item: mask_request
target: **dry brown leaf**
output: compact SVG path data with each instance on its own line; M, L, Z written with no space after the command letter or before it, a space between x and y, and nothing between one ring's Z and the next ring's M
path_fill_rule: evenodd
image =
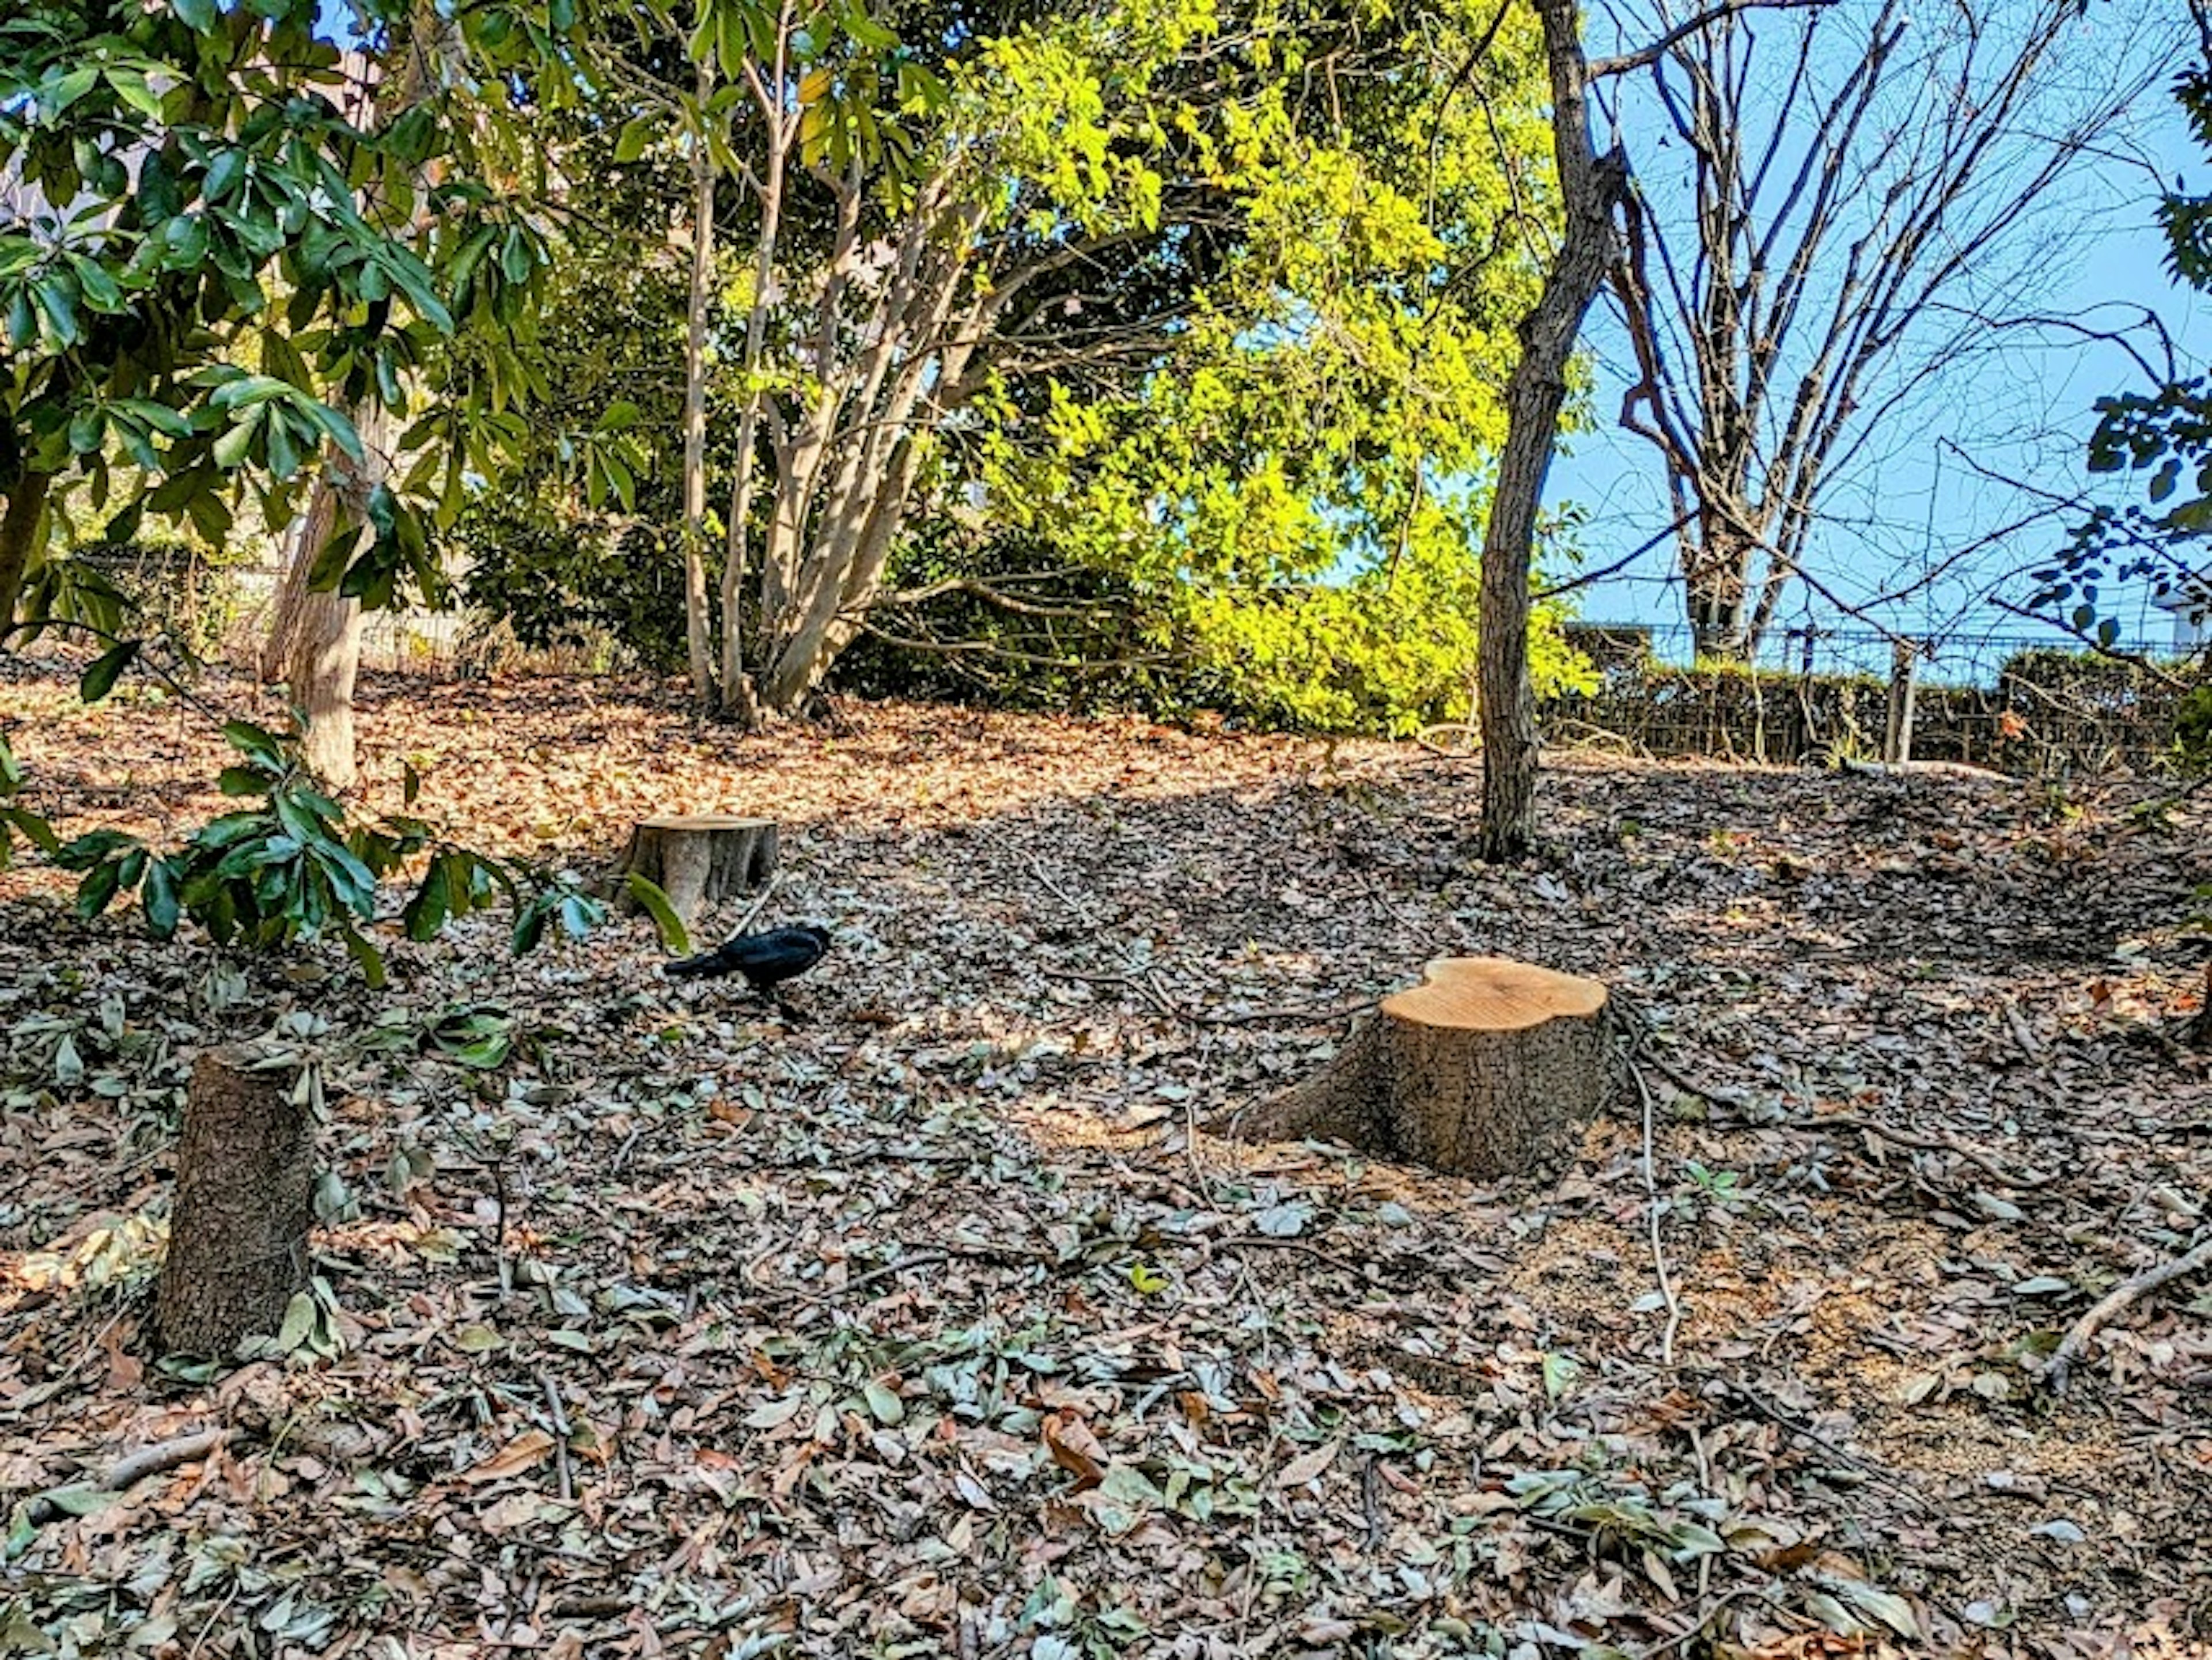
M1054 1412L1042 1420L1042 1434L1052 1461L1079 1478L1070 1492L1081 1493L1096 1487L1104 1480L1109 1453L1083 1419L1070 1412Z
M470 1483L481 1484L507 1479L537 1467L547 1460L554 1445L553 1437L543 1431L533 1428L515 1438L502 1449L462 1473L460 1479Z

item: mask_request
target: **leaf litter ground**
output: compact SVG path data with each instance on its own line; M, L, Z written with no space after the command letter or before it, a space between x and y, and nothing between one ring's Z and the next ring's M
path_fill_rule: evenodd
M641 921L519 964L483 918L431 946L392 946L393 987L368 994L335 952L245 966L69 916L48 871L0 876L0 1499L13 1513L0 1570L0 1651L156 1654L955 1655L2204 1654L2212 1635L2212 1287L2177 1280L2115 1320L2063 1399L2038 1383L2055 1338L2111 1285L2189 1246L2212 1201L2212 1094L2203 1059L2173 1041L2203 981L2187 896L2212 873L2201 797L2162 806L2154 785L2075 789L1564 759L1543 787L1547 858L1507 871L1473 864L1474 771L1418 750L890 705L744 742L605 682L456 687L393 681L364 697L368 801L396 806L403 759L425 774L424 814L480 844L592 867L646 814L720 808L781 819L786 864L762 921L823 921L839 942L782 1021L726 984L672 984ZM1323 1061L1353 1008L1450 952L1505 953L1604 978L1648 1020L1653 1164L1634 1104L1601 1122L1562 1180L1484 1188L1310 1146L1245 1147L1201 1128ZM290 1016L326 1022L331 1216L315 1245L325 1304L287 1353L196 1383L142 1353L182 1081L193 1051ZM0 696L40 805L68 825L165 830L214 810L215 747L198 721L143 696L82 709L68 681L18 672ZM120 1458L210 1430L220 1446L101 1492Z

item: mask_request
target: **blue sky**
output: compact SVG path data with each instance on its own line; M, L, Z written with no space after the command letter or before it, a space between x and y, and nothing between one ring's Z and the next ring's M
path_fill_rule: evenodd
M2118 346L2054 343L2044 350L2021 347L1971 375L1954 375L1899 417L1887 459L1831 500L1843 523L1819 536L1812 553L1828 587L1857 604L2026 516L2033 497L1977 472L1978 467L2061 494L2114 490L2111 480L2092 483L2083 456L2098 396L2146 386L2140 369ZM2156 185L2138 164L2118 158L2085 162L2047 250L2036 246L2038 308L2111 327L2131 307L2155 311L2174 341L2183 373L2200 372L2212 357L2212 302L2166 278L2164 242L2155 228ZM1613 424L1631 362L1626 332L1608 299L1594 310L1583 338L1596 363L1595 429L1577 435L1553 469L1547 494L1553 503L1577 502L1591 517L1581 539L1593 567L1607 564L1671 522L1656 451ZM2052 520L1988 547L1952 577L1856 619L1798 585L1784 608L1783 622L1847 628L1878 626L1931 636L2033 633L2035 626L1984 598L1990 585L2017 603L2029 585L2005 579L2060 545L2062 524ZM1583 593L1584 617L1678 624L1682 614L1668 546ZM2129 148L2155 160L2169 184L2178 173L2201 188L2207 162L2193 144L2161 82L2142 109ZM1622 125L1632 160L1653 154L1657 126L1649 94L1632 83L1622 94ZM2134 593L2118 611L2130 638L2167 638L2172 621ZM2034 429L2031 436L2002 440L2000 429L2015 424Z

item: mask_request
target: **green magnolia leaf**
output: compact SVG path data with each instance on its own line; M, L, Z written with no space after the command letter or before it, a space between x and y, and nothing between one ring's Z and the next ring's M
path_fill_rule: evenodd
M112 65L105 73L108 84L125 104L143 115L159 119L162 110L161 100L151 88L144 74L136 69Z
M386 974L381 952L367 939L349 925L342 931L342 938L346 949L361 970L365 982L371 990L380 990L386 985Z
M225 722L222 730L226 741L232 746L273 771L282 771L285 762L283 744L277 737L258 725L242 720L234 719Z
M676 955L688 954L691 949L688 932L664 891L639 872L626 873L624 881L629 896L653 919L664 949Z
M519 958L532 952L542 941L550 904L541 900L525 908L518 914L511 940L511 953Z
M155 860L149 865L140 894L142 906L149 928L156 938L166 940L173 937L180 921L181 909L174 868L168 860Z
M21 807L0 808L0 824L11 825L51 857L57 855L61 848L58 838L48 822L41 816Z
M276 1339L277 1349L287 1353L296 1352L305 1345L314 1328L317 1312L315 1302L311 1293L301 1292L293 1294L288 1304Z
M100 915L112 901L119 887L120 860L99 862L88 871L79 884L75 906L76 914L82 919L88 921Z
M218 779L218 787L223 795L234 797L268 794L276 781L275 776L259 767L232 766L222 769Z
M906 1415L903 1401L896 1391L879 1381L872 1380L864 1386L864 1395L871 1413L878 1422L886 1426L895 1426L903 1422Z
M98 702L108 695L123 672L139 654L143 642L134 640L121 642L103 654L87 667L80 680L80 700L88 704Z

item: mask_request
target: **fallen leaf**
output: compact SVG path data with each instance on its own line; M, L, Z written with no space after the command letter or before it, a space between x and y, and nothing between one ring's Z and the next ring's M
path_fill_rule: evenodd
M552 1436L534 1428L521 1434L495 1453L463 1473L460 1479L468 1482L480 1484L511 1478L534 1468L546 1460L554 1444Z

